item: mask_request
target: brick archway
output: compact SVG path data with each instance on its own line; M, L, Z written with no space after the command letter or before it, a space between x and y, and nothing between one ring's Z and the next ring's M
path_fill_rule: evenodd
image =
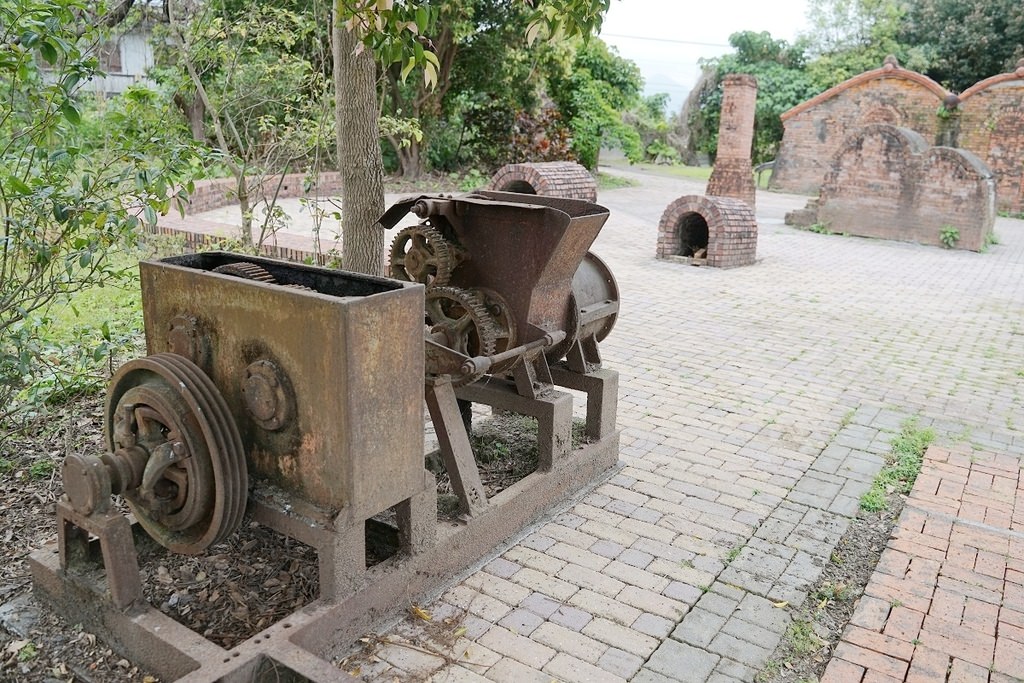
M503 167L494 174L487 188L489 190L512 192L545 196L575 199L593 202L597 201L597 188L596 181L586 168L574 162L541 162L537 163L509 164Z
M715 267L728 268L753 264L756 260L757 226L753 210L744 202L735 198L688 195L676 199L665 209L660 221L656 258L698 257L700 250L706 248L706 264Z

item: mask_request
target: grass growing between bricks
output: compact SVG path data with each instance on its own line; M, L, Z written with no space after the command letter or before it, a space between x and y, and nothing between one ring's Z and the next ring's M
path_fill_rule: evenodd
M819 680L831 657L877 564L903 508L905 499L921 469L924 453L936 436L931 428L921 428L916 417L903 421L899 432L892 441L890 454L884 467L874 479L872 487L862 498L859 512L838 542L815 585L810 589L800 609L789 608L792 620L784 637L770 659L756 677L757 683L800 683Z
M868 512L877 512L886 508L888 496L893 493L909 494L920 471L924 453L935 438L934 431L930 428L919 428L916 416L907 420L902 424L900 432L892 442L891 453L887 463L875 478L869 491L862 496L859 507Z

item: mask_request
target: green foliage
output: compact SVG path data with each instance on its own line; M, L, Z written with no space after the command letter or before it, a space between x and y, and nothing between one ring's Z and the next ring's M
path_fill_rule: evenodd
M773 39L769 33L745 31L731 35L729 39L736 53L703 62L703 67L714 75L700 95L698 106L690 112L690 124L694 148L713 157L717 151L718 135L722 97L721 81L729 73L751 74L758 79L758 92L755 116L752 158L755 164L774 158L784 130L779 115L816 94L817 90L805 71L802 45L790 45L786 41Z
M20 662L27 662L35 659L38 655L38 648L33 642L27 642L17 652L17 660Z
M816 653L827 643L815 633L814 625L811 621L795 619L787 628L786 637L792 649L792 653L798 657L805 657Z
M598 190L602 191L636 186L638 183L631 179L602 172L598 172L596 175Z
M935 438L934 431L930 428L918 429L917 418L911 418L903 423L901 430L891 444L891 454L887 463L875 478L869 491L862 496L860 503L861 508L869 512L876 512L886 508L886 496L891 493L909 494L920 471L924 453Z
M54 462L51 460L44 460L35 460L30 466L28 471L30 476L35 479L39 479L48 478L52 475L56 468Z
M489 177L480 172L479 169L471 168L461 178L459 184L459 191L468 192L484 188L488 183Z
M636 129L624 122L622 112L638 104L642 81L638 67L632 62L623 58L599 40L594 39L577 49L571 65L561 70L555 68L549 77L550 93L572 130L572 149L581 164L590 169L596 168L602 144L618 145L631 161L642 161L644 152L640 136Z
M808 17L811 29L800 39L806 43L808 54L812 56L806 72L817 90L824 90L865 71L880 68L889 54L896 56L901 65L909 69L924 70L928 63L925 51L911 43L902 43L898 38L907 9L905 4L897 0L812 0L808 10Z
M928 59L926 74L956 92L964 90L983 78L1013 70L1016 61L1024 56L1024 4L1016 0L919 0L907 4L907 12L898 34L901 42L910 45L919 45Z
M318 22L324 20L311 11L294 11L266 3L240 9L237 14L217 13L207 8L172 26L169 37L158 30L156 44L160 68L153 73L169 89L177 93L194 92L196 85L188 70L193 67L208 96L212 110L208 113L224 126L226 149L220 150L257 175L261 169L275 172L329 153L333 131L328 104L330 82L324 71L326 52L310 55L304 48L322 29Z
M81 95L83 84L99 72L94 50L103 38L94 11L102 12L106 7L74 0L0 0L0 23L8 40L0 56L0 214L3 223L0 245L0 421L26 406L14 398L46 371L59 376L66 358L54 353L38 333L52 304L66 299L85 288L125 279L125 267L109 258L116 249L135 240L142 222L151 223L187 197L197 159L196 149L180 139L181 123L164 108L154 107L155 94L137 87L102 112L91 109Z
M944 248L950 249L955 247L960 238L960 233L958 229L952 226L943 226L939 234L939 238Z

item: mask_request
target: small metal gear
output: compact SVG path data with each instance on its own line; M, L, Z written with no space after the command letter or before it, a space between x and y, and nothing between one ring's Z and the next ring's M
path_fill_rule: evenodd
M219 266L213 269L213 272L272 284L277 282L273 276L267 271L257 264L245 262L236 262Z
M432 334L443 332L446 338L445 346L468 357L494 355L497 341L504 334L485 305L483 297L477 291L452 287L435 287L426 292L425 304L426 322ZM453 379L453 384L458 385L469 383L479 378L483 373Z
M391 276L400 279L423 284L429 288L442 286L447 283L456 264L455 255L447 239L427 220L416 225L408 227L399 232L392 243L390 253Z

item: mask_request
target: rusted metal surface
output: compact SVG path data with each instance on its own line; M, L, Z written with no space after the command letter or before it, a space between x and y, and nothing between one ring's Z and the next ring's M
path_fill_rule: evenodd
M177 336L169 332L184 319L195 319L197 346L209 348L196 361L222 393L242 436L251 474L303 499L359 522L405 499L422 488L422 403L399 398L422 393L423 353L423 288L390 280L251 257L220 253L207 253L140 264L148 351L152 354L172 350Z
M58 548L32 555L33 577L43 594L118 643L129 644L134 659L168 677L199 683L253 680L269 667L310 682L340 680L330 648L345 645L379 618L447 579L617 461L618 434L615 428L616 373L601 369L597 344L612 328L618 309L618 292L609 270L587 251L607 217L607 210L587 202L501 193L479 193L462 197L418 197L387 212L383 224L412 209L424 222L400 233L392 248L392 269L407 283L223 252L185 256L140 264L148 356L125 365L110 382L105 422L109 453L68 457L63 468L67 498L58 504ZM143 529L177 552L198 552L235 530L247 506L256 521L316 547L319 556L320 598L228 653L162 616L143 602L130 523L109 505L115 493L124 494ZM489 500L482 485L460 409L474 402L538 418L539 470ZM422 408L425 399L441 445L441 457L465 513L456 525L438 523L436 480L424 467ZM367 568L370 518L390 509L397 526L397 557ZM554 389L556 384L586 391L588 447L572 450L572 396ZM95 582L97 554L107 581Z
M428 374L449 374L454 384L461 385L479 379L485 372L504 373L533 361L542 350L555 361L563 357L578 339L608 333L617 314L618 296L613 277L601 261L587 253L609 214L605 208L585 201L497 192L479 192L455 197L427 195L405 199L387 211L380 222L390 228L408 212L416 214L423 222L400 231L391 248L392 275L427 285L427 324L432 327L428 342L443 348L428 349ZM460 312L458 333L453 335L452 317L443 309L455 306ZM463 374L452 374L455 366L465 367Z

